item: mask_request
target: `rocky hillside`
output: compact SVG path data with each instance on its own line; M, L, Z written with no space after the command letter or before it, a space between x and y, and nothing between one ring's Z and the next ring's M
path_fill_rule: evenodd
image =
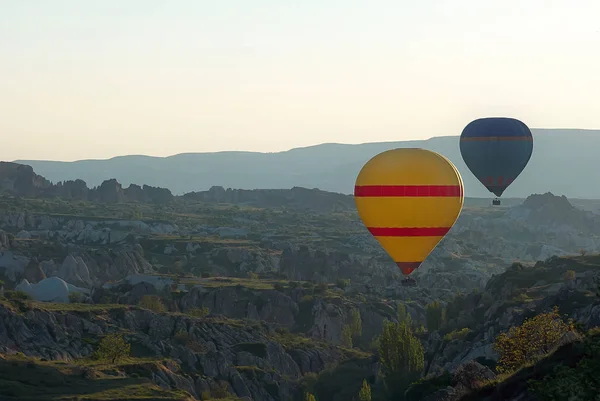
M600 333L596 330L592 330L583 338L568 342L551 354L531 366L526 367L517 373L503 380L488 374L491 383L475 389L457 400L461 401L533 401L549 399L565 399L596 400L600 389L597 380L590 380L589 377L595 377L599 367L598 362L600 358ZM447 396L444 400L452 400ZM432 399L439 396L433 395ZM446 392L452 394L451 390Z
M349 288L360 293L375 292L399 299L417 299L426 303L433 299L446 299L459 290L483 289L492 275L500 273L514 261L533 262L551 257L600 251L600 216L573 207L565 198L546 195L532 195L521 205L508 209L466 208L453 229L414 275L421 284L418 288L400 286L400 274L378 244L359 221L354 211L323 214L309 210L300 213L268 208L249 208L201 202L174 205L168 208L156 205L77 203L52 200L0 199L0 231L0 275L16 285L21 279L57 275L75 286L89 288L111 280L120 280L132 274L169 273L175 264L182 273L198 276L202 274L247 278L250 273L287 280L327 283L350 280ZM23 211L8 211L17 207Z
M427 388L427 401L506 400L536 400L547 399L534 394L534 387L546 395L560 393L567 399L577 391L565 385L560 386L551 384L563 364L576 369L568 379L575 382L586 366L577 367L577 362L584 358L596 358L598 339L597 329L600 325L600 299L598 291L600 283L600 257L595 255L569 258L556 257L531 265L515 264L503 273L492 278L488 283L484 291L458 295L445 305L446 319L441 331L428 334L426 341L429 380L428 385L417 388L423 396L423 387ZM494 370L499 356L493 349L493 344L499 334L507 332L510 328L521 325L526 319L558 307L560 313L574 320L582 333L590 334L580 345L580 334L568 333L558 342L564 346L532 367L527 367L508 376L496 374ZM466 364L472 381L465 382L463 376ZM600 389L595 383L585 383L588 388ZM535 387L529 380L536 380ZM578 399L587 400L592 398L583 397Z
M352 295L343 295L331 289L311 289L301 285L268 289L269 280L257 280L254 284L230 279L211 279L192 287L182 284L191 290L164 299L170 312L158 313L126 304L136 304L145 296L165 293L155 283L141 282L136 284L118 283L92 295L89 303L57 304L22 301L12 295L0 304L0 351L11 360L21 354L38 359L32 362L46 369L52 361L72 361L88 376L101 378L109 371L144 378L164 391L184 391L196 399L226 393L253 400L300 400L309 380L332 380L339 375L373 381L377 371L376 357L362 351L336 346L340 330L348 320L353 309L358 309L363 329L354 346L368 351L371 337L381 332L377 327L384 319L395 320L395 303L372 297L354 300ZM600 275L600 256L594 255L569 258L555 258L532 265L516 265L489 281L484 290L456 296L444 305L446 319L440 330L423 333L420 337L426 351L426 372L429 378L427 389L413 387L410 400L475 400L478 393L490 400L531 399L526 386L529 378L540 380L553 374L553 367L568 355L575 361L586 355L587 345L575 352L561 350L541 363L545 370L525 370L507 378L500 378L493 370L498 356L491 348L496 336L532 316L556 306L587 330L600 326L600 299L596 296ZM100 338L110 332L123 332L132 346L131 358L116 365L100 365L90 357ZM426 322L425 313L412 302L403 302L413 317L415 326ZM335 400L330 392L311 384L322 400ZM205 307L210 315L198 318L197 311ZM10 394L18 395L18 386L12 385ZM359 386L353 384L350 393L357 394ZM485 380L478 385L472 385L476 378ZM101 302L120 302L108 306Z
M93 353L94 346L105 333L122 332L132 345L132 357L136 359L115 369L145 377L160 388L184 390L195 399L218 398L221 391L246 399L267 401L294 399L300 378L311 373L318 373L334 362L342 363L350 358L363 358L365 367L375 370L374 361L368 355L308 340L289 334L280 334L272 327L258 323L245 323L229 319L199 318L184 315L156 314L144 309L103 306L85 306L73 308L56 308L51 304L42 305L33 303L17 304L6 302L0 305L0 352L9 356L18 353L45 361L71 361L84 360ZM19 396L19 392L27 390L14 387L7 393L5 388L3 394ZM144 358L152 358L152 362L144 362ZM91 368L85 375L95 374ZM0 379L0 389L6 384Z
M0 197L0 295L0 351L6 363L51 373L81 389L92 381L123 377L133 390L145 383L154 387L155 396L170 399L246 398L255 401L303 401L305 391L314 393L319 401L350 399L356 395L364 378L380 392L376 343L386 320L396 321L398 304L403 305L412 318L412 328L425 348L425 374L447 387L457 387L461 371L489 377L498 357L491 348L496 336L527 318L555 305L588 329L600 324L600 305L594 293L600 264L599 216L571 205L568 199L550 194L536 195L511 208L466 207L454 228L415 275L418 286L402 286L400 273L350 208L346 210L340 196L321 192L323 203L340 201L338 211L324 213L303 189L294 189L296 200L306 196L307 209L278 190L263 198L255 192L226 191L221 188L164 204L78 201L47 197ZM130 358L113 363L95 361L92 354L107 333L122 333L132 348ZM439 328L429 327L427 307L440 300L446 318ZM23 395L16 390L36 385L14 378L5 386L15 398ZM274 198L276 206L286 202L292 207L267 207ZM348 376L356 386L347 386Z

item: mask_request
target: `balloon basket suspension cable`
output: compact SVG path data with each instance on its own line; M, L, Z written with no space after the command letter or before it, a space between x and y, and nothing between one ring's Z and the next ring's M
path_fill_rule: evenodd
M496 198L492 200L492 205L495 206L500 206L501 204L501 200L497 198Z

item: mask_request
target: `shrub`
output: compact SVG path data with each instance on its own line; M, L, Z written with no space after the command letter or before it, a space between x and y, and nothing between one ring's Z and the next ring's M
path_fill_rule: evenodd
M318 293L323 294L327 291L329 287L327 283L321 283L317 285L315 289Z
M494 349L500 356L496 370L501 373L510 373L529 363L535 362L539 357L548 353L556 346L563 335L570 331L575 331L573 321L564 322L558 312L558 307L555 307L551 312L540 314L532 318L526 319L521 326L511 327L508 333L502 333L497 336L494 345Z
M342 289L345 289L350 286L350 279L340 279L338 280L337 281L336 286Z
M471 329L467 328L463 328L461 329L455 330L449 333L448 333L444 336L444 340L448 342L455 340L464 340L472 331Z
M564 274L563 278L565 282L575 280L576 276L576 272L573 270L567 270Z
M77 292L70 292L68 297L70 303L80 303L83 299L83 297L81 293Z
M13 290L7 290L9 291L5 291L5 298L9 300L15 300L20 301L31 300L32 298L26 293L20 290L15 291Z
M305 401L316 401L316 399L314 395L310 393L306 393L305 397Z

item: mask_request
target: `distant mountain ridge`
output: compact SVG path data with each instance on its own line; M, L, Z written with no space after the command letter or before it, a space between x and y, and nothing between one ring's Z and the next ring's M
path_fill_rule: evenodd
M338 144L324 144L273 153L231 151L208 153L188 153L167 157L135 156L121 156L105 160L86 160L71 162L20 160L15 162L32 166L37 172L52 181L72 180L81 179L91 185L100 185L104 180L115 178L124 185L141 182L158 187L167 188L176 194L207 190L216 185L227 188L250 189L262 188L287 189L294 187L317 188L325 191L352 194L355 178L363 164L376 154L386 150L401 147L420 147L438 152L449 158L462 173L467 197L493 197L473 176L462 160L459 149L458 135L421 140L360 144L356 145ZM600 160L598 156L600 147L600 130L560 129L532 129L534 137L534 148L532 157L526 169L505 193L505 197L525 198L532 193L547 193L563 194L570 198L600 199Z
M211 187L208 191L193 192L187 193L182 196L174 196L169 189L143 185L131 184L125 188L114 178L104 181L97 187L89 188L84 180L74 180L60 181L55 184L35 173L31 166L8 162L0 162L0 195L39 198L58 198L67 200L86 201L105 203L151 203L163 205L179 201L186 201L210 203L224 203L255 206L256 207L283 207L300 210L309 209L322 212L354 209L354 200L352 196L313 189L296 187L289 189L258 189L252 190L226 189L220 186Z

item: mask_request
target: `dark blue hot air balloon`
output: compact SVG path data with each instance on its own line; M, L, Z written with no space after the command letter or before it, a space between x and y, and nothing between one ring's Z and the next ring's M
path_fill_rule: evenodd
M475 176L487 189L499 198L506 189L518 176L524 169L529 161L533 150L533 137L529 128L521 121L511 118L483 118L472 121L464 129L460 138L460 151L466 165ZM494 204L500 204L499 200L495 199Z

